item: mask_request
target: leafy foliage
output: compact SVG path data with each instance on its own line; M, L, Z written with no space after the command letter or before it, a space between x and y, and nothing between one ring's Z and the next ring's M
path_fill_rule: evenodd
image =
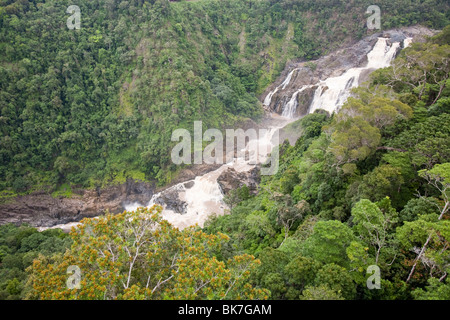
M359 1L352 7L340 1L291 0L275 1L221 1L213 0L170 2L166 0L124 1L108 0L78 1L81 12L81 30L71 30L66 27L68 1L6 0L0 2L0 146L0 189L23 193L45 188L55 191L63 184L92 188L125 181L127 177L144 180L155 180L162 184L170 182L177 170L170 160L171 132L178 128L192 129L193 120L202 120L204 129L228 126L248 117L258 119L263 112L257 97L274 81L290 59L312 59L339 47L343 42L361 38L366 33L364 9L373 3L367 0ZM383 29L422 23L441 29L448 23L448 2L437 0L418 2L381 0L378 4L383 7ZM426 95L437 86L443 81L430 83ZM444 100L439 100L434 107L439 111ZM436 46L447 38L436 38Z
M448 1L382 1L384 29L421 23L444 31L401 52L391 67L373 72L368 83L359 86L338 113L331 115L319 110L290 125L285 132L301 136L294 145L283 144L278 174L263 177L258 195L250 196L246 188L230 192L228 199L232 214L211 218L202 230L192 227L180 231L161 218L160 206L87 220L68 237L56 230L39 233L33 227L0 226L0 299L215 299L436 299L448 297L449 249L450 106ZM311 60L367 33L363 9L373 3L363 0L350 4L339 1L313 0L215 1L171 2L164 0L136 1L81 1L82 29L67 30L63 17L68 1L4 1L0 2L0 186L3 198L48 187L57 195L71 195L71 186L92 187L124 182L128 177L169 183L176 171L169 158L171 132L176 128L192 129L192 120L203 120L203 129L219 128L250 118L257 120L263 113L257 98L293 58ZM381 271L381 290L367 289L367 266L378 264ZM67 288L67 268L75 264L83 272L79 289Z
M302 134L294 146L283 146L279 172L274 176L262 178L259 194L235 206L230 215L211 220L205 228L207 232L222 231L230 236L236 252L245 252L257 255L263 263L255 272L254 282L270 290L275 299L437 299L439 294L447 296L449 267L448 254L449 169L450 132L449 111L447 100L450 94L447 84L448 45L445 41L450 30L447 26L440 34L402 51L392 67L375 71L368 82L353 90L352 96L337 113L328 118L320 112L308 115L286 128L286 132ZM280 223L280 208L288 207L291 211L300 205L308 207L287 233ZM381 273L381 289L369 290L366 283L369 276L366 268L377 264ZM238 223L257 214L266 227L254 232L244 223ZM408 69L404 65L405 59L411 59ZM403 77L396 68L402 68ZM265 262L268 256L275 257Z
M59 253L63 253L71 244L70 238L59 229L49 229L39 233L35 228L24 225L19 227L10 224L0 226L0 300L15 300L24 298L26 292L24 289L27 278L26 268L30 266L35 258L39 255L47 257Z
M29 269L30 276L28 284L30 288L27 298L32 299L199 299L263 299L268 296L266 291L254 288L246 282L251 270L260 262L247 254L235 256L227 261L219 261L213 254L228 237L222 234L209 235L193 227L180 231L161 218L162 207L154 206L149 209L139 208L133 212L126 212L116 215L108 215L95 219L84 219L82 224L71 232L73 244L65 254L48 258L41 256L33 262ZM78 266L82 273L80 289L67 287L67 268L72 265Z

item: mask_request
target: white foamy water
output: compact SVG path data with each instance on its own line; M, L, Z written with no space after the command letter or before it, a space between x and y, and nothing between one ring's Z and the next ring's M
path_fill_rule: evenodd
M275 93L278 92L279 89L284 90L289 84L295 71L299 70L299 68L295 68L290 72L289 73L283 82L272 91L269 92L269 93L264 100L263 104L267 106L269 106L271 103L272 98Z
M350 94L351 89L359 85L360 77L364 71L388 67L398 51L401 44L400 42L395 42L390 45L388 42L389 39L380 37L373 48L367 55L367 65L363 67L351 68L346 71L341 75L336 77L331 77L316 84L317 88L314 94L313 99L309 107L309 112L311 113L320 108L332 113L344 104ZM289 118L294 118L298 105L298 95L306 89L312 87L312 84L301 88L293 94L289 100L282 108L282 116ZM282 90L290 83L293 72L299 69L295 69L289 73L282 85ZM269 93L266 97L264 104L269 105L273 96L278 91L278 86L274 91ZM403 43L404 47L410 46L412 38L406 38Z
M281 85L282 86L282 90L284 90L289 83L290 83L292 76L295 71L299 70L299 68L296 68L292 70L288 75L284 81Z
M298 94L299 94L305 90L312 87L311 85L306 85L294 93L290 100L284 107L282 112L282 116L288 118L294 118L296 110L297 110L298 103L297 98Z
M189 181L180 183L153 195L149 202L144 206L149 207L156 204L165 202L162 197L170 193L173 201L173 193L177 194L178 199L186 203L186 212L182 214L169 209L163 204L164 210L162 216L173 225L181 229L197 224L202 226L209 216L214 213L218 215L223 215L228 208L223 201L224 196L217 180L221 174L229 168L232 168L238 172L247 172L253 169L257 163L263 163L268 157L268 156L277 142L272 142L272 138L277 131L291 120L284 119L276 121L278 127L274 126L266 130L257 131L261 136L248 142L244 149L248 154L247 158L235 158L230 162L223 165L217 169ZM133 203L125 206L126 211L131 211L142 205L137 203Z
M412 42L413 39L411 38L406 38L403 43L403 47L405 48L410 46Z
M70 223L64 224L60 224L50 227L39 227L36 229L40 232L44 231L48 229L54 229L58 228L63 230L65 232L70 232L72 227L75 227L79 225L81 223L77 222L72 222Z
M271 104L271 100L274 94L278 91L278 87L277 87L267 95L265 99L263 104L267 106L269 106Z
M389 66L397 51L400 46L399 41L389 46L387 38L378 38L378 40L374 47L367 55L368 62L365 67L356 68L352 68L343 73L341 76L328 78L324 81L321 81L316 91L310 107L310 113L311 113L320 108L332 113L334 112L345 103L350 94L351 89L358 86L360 77L363 72L370 69L377 69L387 67Z
M325 109L331 113L336 111L345 101L349 95L350 89L358 85L360 75L364 70L388 67L401 43L397 42L388 47L387 38L379 38L375 46L367 56L368 62L365 67L349 69L340 76L329 78L317 84L304 86L295 92L283 109L282 116L273 113L267 131L256 140L250 140L244 149L250 153L250 159L237 158L213 171L197 177L193 180L177 184L154 195L147 204L133 203L124 205L126 211L133 211L142 206L149 207L158 202L158 199L168 193L175 192L179 200L186 202L186 213L183 214L164 208L162 217L180 229L197 224L202 226L210 214L223 215L228 208L223 201L223 195L217 180L220 175L230 167L239 172L247 172L254 168L256 163L263 163L277 142L272 139L278 130L294 120L297 105L297 97L305 90L314 86L318 86L315 92L314 97L309 109L310 114L319 108ZM270 105L273 96L279 89L284 90L291 80L294 72L299 69L294 69L287 76L284 82L267 95L264 101L264 105ZM76 222L52 227L67 230L79 223ZM405 39L404 47L410 45L412 39ZM48 228L39 228L43 231ZM186 185L191 185L189 189Z
M159 202L158 199L166 193L176 191L179 201L184 201L187 205L185 214L166 209L164 205L163 218L175 226L182 229L191 225L198 224L202 226L208 215L213 212L219 214L223 214L226 206L223 202L223 195L217 182L217 180L221 173L227 169L226 165L216 170L210 172L202 176L198 176L193 180L187 181L194 184L189 188L186 187L186 182L180 183L168 189L154 195L150 200L147 206L149 207ZM126 211L131 208L126 207Z

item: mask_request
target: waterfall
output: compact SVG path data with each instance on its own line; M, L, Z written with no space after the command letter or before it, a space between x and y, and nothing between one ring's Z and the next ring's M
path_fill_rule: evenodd
M296 109L298 104L297 100L297 96L299 92L300 91L296 91L292 96L289 102L283 107L282 116L289 118L293 116L292 115Z
M284 81L280 86L282 86L282 90L284 90L285 89L287 85L289 85L291 79L294 72L300 69L298 68L296 68L292 70L288 75Z
M297 109L298 103L297 98L298 94L302 92L307 89L312 87L311 85L308 85L304 86L300 89L294 93L289 102L283 107L282 116L288 118L294 118L295 112Z
M283 82L272 91L269 92L269 93L264 100L263 104L267 106L270 106L273 95L281 88L281 90L284 90L289 84L291 80L292 76L295 71L299 70L299 68L295 68L290 72L289 73Z
M267 106L269 106L271 104L271 100L273 96L278 90L279 87L276 87L275 90L270 92L266 97L263 104Z
M197 224L202 226L212 212L218 215L223 215L227 207L223 200L224 196L219 185L218 180L219 176L230 167L239 172L247 172L255 167L255 162L259 163L263 163L275 145L272 141L272 139L277 130L292 120L286 119L279 119L275 126L271 126L261 136L251 140L245 145L245 150L249 152L257 150L257 154L251 154L248 160L241 158L236 158L232 161L223 165L217 169L189 181L177 184L153 195L145 207L150 207L155 204L165 203L164 196L169 197L170 200L178 203L185 202L185 210L184 214L167 208L167 203L163 205L164 209L162 215L162 217L176 227L183 228ZM135 210L141 205L136 203L124 204L125 210L130 211Z
M220 214L224 213L225 206L223 202L223 195L217 180L221 173L228 168L226 164L218 169L202 176L198 176L193 180L186 182L180 183L158 193L153 196L147 205L148 208L155 204L160 204L159 199L165 194L175 191L173 201L185 202L186 206L186 211L183 215L179 212L165 208L162 214L162 217L178 228L184 228L196 224L202 226L207 217L213 212ZM186 183L191 183L191 187L186 187ZM135 209L135 208L124 207L126 210Z
M312 101L308 111L311 113L320 108L332 113L334 112L345 103L350 94L351 89L359 85L361 75L363 71L388 67L398 51L401 44L400 42L395 42L389 45L388 38L379 37L376 43L372 49L367 55L367 65L363 67L350 68L341 75L336 77L331 77L320 81L316 84L317 88L314 93ZM296 91L284 105L282 109L282 116L288 118L294 118L298 105L298 95L307 88L313 87L313 85L306 85ZM291 80L293 73L300 68L294 68L287 76L281 85L277 87L267 95L264 101L264 105L270 105L272 97L280 88L284 90ZM412 40L411 38L404 39L403 46L405 47L409 46Z
M367 55L368 61L366 67L353 68L349 69L340 76L336 77L331 77L319 83L310 106L309 111L311 113L320 108L332 113L334 112L345 103L350 94L350 90L355 87L358 86L361 73L366 70L388 67L395 56L400 46L400 42L396 42L389 46L388 43L388 39L380 37L374 47Z
M340 76L329 78L312 85L306 85L295 92L283 109L281 118L275 119L280 116L274 113L270 120L269 130L259 139L249 141L245 149L249 151L255 150L254 144L258 144L258 150L259 162L261 163L275 145L271 140L277 130L292 122L297 108L297 98L304 90L317 86L309 109L310 113L319 108L332 112L336 111L345 101L350 93L350 89L358 85L361 73L366 70L380 68L388 66L394 57L401 44L397 42L388 47L387 38L378 38L376 45L367 55L368 62L365 67L350 69ZM177 184L153 195L146 206L151 206L162 201L162 197L171 193L175 193L174 201L185 202L185 215L165 208L162 216L176 227L184 228L198 223L201 227L211 213L222 215L227 207L223 201L223 195L217 181L219 176L230 167L239 172L246 172L255 167L250 161L239 157L215 170L191 180ZM273 96L279 89L284 90L291 80L294 72L300 69L296 68L289 73L283 83L277 87L266 96L264 104L269 107ZM123 204L126 211L136 210L142 204L136 203ZM411 44L411 39L405 39L402 46L406 47ZM76 225L77 223L63 225L66 226Z
M403 48L405 48L409 47L412 42L412 38L406 38L403 43Z
M361 69L370 69L372 68L377 69L381 68L388 67L400 47L400 42L396 42L389 46L387 38L378 38L378 40L372 51L367 54L368 62L367 66Z

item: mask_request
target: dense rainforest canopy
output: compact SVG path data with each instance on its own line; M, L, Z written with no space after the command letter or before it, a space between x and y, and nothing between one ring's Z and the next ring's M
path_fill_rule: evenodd
M321 112L308 115L285 129L294 134L299 131L303 134L292 147L287 142L279 147L282 154L279 172L274 176L263 177L259 195L251 196L239 189L234 193L247 196L227 197L234 202L231 214L219 217L212 217L205 228L208 233L222 232L230 236L231 241L222 252L223 258L244 252L257 256L263 264L254 275L253 283L270 290L273 299L450 299L450 286L447 275L450 271L450 225L449 221L450 197L450 25L443 32L424 43L416 43L400 53L391 67L374 71L369 82L353 90L353 94L337 114L330 117ZM381 269L381 290L371 290L366 286L367 268L373 264Z
M0 188L3 198L19 193L41 190L57 191L60 186L68 184L84 188L97 187L124 181L128 177L144 180L157 180L162 184L170 181L178 168L170 162L171 133L176 128L192 129L193 120L203 120L205 130L209 127L221 128L248 117L258 120L263 112L257 97L274 81L290 59L297 58L308 60L318 57L370 33L366 26L366 9L373 1L335 1L297 0L265 1L245 0L180 2L132 0L128 1L102 0L76 1L0 0ZM441 30L449 21L447 1L384 0L375 2L383 8L383 29L418 24ZM70 14L65 12L70 5L80 6L81 29L69 30L66 24Z
M341 110L331 116L320 110L291 124L285 131L301 136L292 147L287 141L280 146L280 169L276 175L263 177L257 195L251 195L245 186L232 192L226 199L232 213L219 217L212 216L203 229L193 227L180 231L161 219L159 206L86 221L69 235L55 230L40 232L28 226L0 225L0 299L337 299L450 299L449 213L450 203L450 31L447 1L376 1L383 9L383 29L420 23L444 31L422 43L416 43L401 52L390 67L373 72L369 81L356 89ZM201 119L209 126L219 127L249 117L257 120L262 113L257 97L277 76L290 58L313 59L366 34L364 13L370 1L203 1L170 3L166 1L81 1L81 30L69 30L66 26L68 1L0 1L0 111L1 146L0 181L4 196L46 188L56 190L63 183L92 187L120 181L127 177L170 181L172 168L167 153L171 130ZM71 265L81 266L84 281L80 290L67 288L67 268ZM378 291L367 288L367 267L375 265L380 268L381 282Z

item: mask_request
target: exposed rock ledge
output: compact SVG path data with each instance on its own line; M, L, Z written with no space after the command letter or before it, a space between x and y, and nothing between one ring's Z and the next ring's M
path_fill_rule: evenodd
M19 196L8 202L0 205L0 225L11 223L17 224L28 223L32 226L37 227L51 227L56 225L65 224L72 222L77 222L86 217L92 217L103 215L107 210L113 214L123 212L126 204L133 203L147 204L151 198L153 194L159 191L156 187L154 183L148 183L136 181L129 179L124 184L107 187L103 189L91 190L77 190L71 198L59 197L54 197L46 191L36 192L27 195ZM217 168L217 166L197 165L182 171L174 181L170 185L193 179L196 175L202 175Z
M302 116L307 114L317 88L317 83L330 77L335 77L341 75L350 68L361 67L367 64L367 55L372 49L378 37L390 38L389 42L400 42L409 37L413 38L415 42L424 42L427 36L432 36L438 32L421 26L412 26L378 32L366 37L329 54L321 57L313 61L305 61L301 59L295 59L287 63L285 69L280 75L276 81L270 85L260 97L262 102L267 95L281 85L291 71L297 69L284 89L276 91L273 95L269 105L263 107L269 112L275 112L281 115L285 105L289 102L294 93L300 88L311 84L311 87L304 90L303 93L297 96L297 100L298 106L294 115L296 117ZM372 70L368 70L361 74L358 85L367 80L369 75Z
M96 190L81 190L79 194L74 194L71 198L59 197L54 198L52 195L45 192L37 192L23 196L19 196L12 201L5 204L0 205L0 224L13 223L17 224L26 223L36 227L50 227L58 224L62 224L79 221L86 217L92 217L104 214L108 210L112 213L118 213L124 210L123 205L128 202L139 201L145 202L152 196L154 188L152 185L142 182L136 182L130 179L124 184Z
M249 188L250 194L257 194L258 190L257 189L260 182L260 170L259 166L257 166L250 171L244 172L237 172L234 168L229 168L221 174L217 180L223 194L227 195L230 191L241 187L245 184Z

